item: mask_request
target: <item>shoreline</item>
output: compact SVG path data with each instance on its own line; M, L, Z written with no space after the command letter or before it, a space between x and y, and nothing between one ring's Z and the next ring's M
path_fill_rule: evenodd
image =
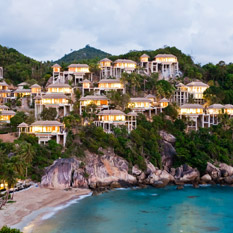
M71 204L75 201L81 200L83 196L90 195L91 191L90 189L83 189L61 190L57 190L38 187L33 187L16 193L15 192L13 201L17 201L14 203L9 203L0 210L0 228L5 225L10 227L17 228L21 230L31 222L40 221L44 215L53 213L54 214L60 210Z

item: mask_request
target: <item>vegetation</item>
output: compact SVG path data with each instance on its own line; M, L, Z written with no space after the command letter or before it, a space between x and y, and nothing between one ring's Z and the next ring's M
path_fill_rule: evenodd
M102 59L110 56L110 54L95 48L88 45L86 45L85 48L80 49L76 51L72 51L71 53L65 55L65 56L55 62L60 64L63 63L80 63L80 61L92 59L97 59L95 58Z
M53 120L55 119L57 115L57 111L56 108L52 108L50 107L48 108L44 108L40 115L43 121L44 120Z
M6 227L8 226L4 226L0 229L0 233L22 233L20 230L12 228Z

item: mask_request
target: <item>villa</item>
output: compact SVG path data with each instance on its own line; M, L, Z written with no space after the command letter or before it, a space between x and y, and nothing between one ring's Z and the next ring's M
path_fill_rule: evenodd
M128 132L136 128L136 122L137 114L132 112L127 114L119 110L103 110L96 115L98 115L98 119L94 122L96 126L102 127L106 133L112 133L114 127L126 126Z
M98 88L94 88L95 93L98 93L99 95L107 91L115 90L116 91L121 91L124 95L125 93L125 89L124 84L119 80L121 79L104 79L100 80L98 84Z
M32 134L34 134L37 138L38 136L38 143L41 144L45 144L50 140L56 140L57 143L62 145L65 146L66 142L66 138L67 134L65 131L65 126L64 124L57 121L36 121L29 126L28 124L24 123L24 122L18 125L19 133L19 137L21 133Z
M36 95L41 94L42 88L40 85L36 84L35 84L30 87L31 89L31 93L32 95Z
M10 119L16 114L14 111L8 109L10 108L4 105L0 105L0 123L10 123Z
M0 82L0 103L3 104L7 103L11 98L11 91L9 90L9 86L5 81L1 81L3 82Z

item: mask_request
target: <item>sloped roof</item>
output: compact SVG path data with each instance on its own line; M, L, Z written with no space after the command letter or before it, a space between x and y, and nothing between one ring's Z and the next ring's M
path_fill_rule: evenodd
M120 79L103 79L98 82L100 83L121 83Z
M119 110L104 110L100 112L96 115L127 115L125 113Z
M64 124L60 122L56 121L37 121L33 123L29 126L64 126Z
M13 92L15 93L27 93L31 92L31 89L18 89Z
M0 109L9 109L9 107L5 105L0 105Z
M150 99L142 97L138 97L134 98L130 98L130 102L152 102Z
M149 94L144 98L155 98L157 97L151 94Z
M67 96L65 94L61 93L47 93L43 96L42 97L43 99L47 99L45 98L50 99L67 99Z
M11 115L15 115L16 113L14 111L10 110L3 110L1 111L0 112L1 114L0 115L6 115L4 116Z
M90 67L86 64L71 64L67 67L70 68L85 68L83 67L87 68Z
M103 58L105 59L100 60L100 62L113 62L109 59L107 58Z
M222 109L225 107L221 104L214 104L212 105L211 105L207 108L210 109Z
M135 112L130 112L126 115L129 116L137 116L139 115Z
M180 83L175 86L177 87L182 87L186 86L182 83Z
M190 87L193 86L199 86L204 87L208 87L210 86L200 81L194 81L192 82L187 84L186 86Z
M105 96L99 95L87 95L89 96L82 97L81 96L80 101L85 100L107 100L109 99Z
M24 82L21 83L17 85L19 86L23 86L30 85L28 83Z
M85 80L84 78L83 83L91 83L91 81L86 79Z
M4 81L2 82L0 82L0 86L10 86Z
M159 54L155 56L155 58L162 57L172 57L176 58L177 57L172 54Z
M35 84L30 87L31 88L41 88L41 86L37 84Z
M205 108L201 105L199 104L185 104L179 107L182 108L192 108L197 109L197 108L201 109Z
M17 126L19 128L24 127L28 127L29 125L24 122L23 122Z
M144 57L148 58L150 57L146 54L144 54L140 56L140 58L144 58Z
M70 88L72 87L68 84L64 83L53 83L55 84L51 84L46 87L49 88L54 88L52 87L56 88L59 87L57 88L62 87L66 87Z
M132 60L126 59L118 59L113 62L115 63L129 63L136 64L136 62Z
M233 105L229 104L228 104L223 107L226 109L233 109Z
M55 64L51 67L54 68L60 68L62 67L58 64Z

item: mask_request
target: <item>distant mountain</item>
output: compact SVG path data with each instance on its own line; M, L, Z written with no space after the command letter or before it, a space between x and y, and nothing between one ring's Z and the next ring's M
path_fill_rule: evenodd
M112 55L101 50L95 48L88 45L85 46L85 47L76 51L70 52L72 53L67 54L63 57L55 62L56 63L63 63L61 62L68 63L75 63L79 62L83 60L94 59L103 59L103 58L111 56Z

